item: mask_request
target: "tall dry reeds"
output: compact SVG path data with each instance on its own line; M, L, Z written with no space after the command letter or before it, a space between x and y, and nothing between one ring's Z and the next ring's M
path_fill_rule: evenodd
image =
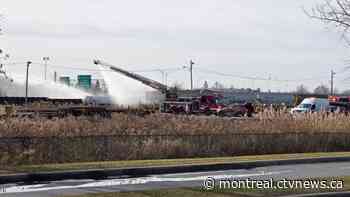
M333 114L321 113L293 115L282 111L275 112L271 111L265 111L258 114L252 119L241 119L223 118L212 116L180 116L165 114L154 114L143 117L127 114L114 114L110 120L97 117L69 117L61 119L52 119L36 118L30 119L12 118L0 120L0 165L19 164L34 164L49 163L116 160L141 159L151 159L242 155L255 154L290 153L305 152L340 151L350 151L350 117L343 114Z
M340 132L350 133L350 117L343 114L335 114L319 113L294 115L281 111L278 112L266 111L258 114L252 119L241 119L223 118L212 116L181 116L166 114L154 114L143 117L127 114L113 114L112 119L107 119L96 117L68 117L60 119L30 118L10 118L0 120L0 137L20 137L75 136L117 135L190 135L213 134L233 134L256 133L298 133L302 132L309 133Z

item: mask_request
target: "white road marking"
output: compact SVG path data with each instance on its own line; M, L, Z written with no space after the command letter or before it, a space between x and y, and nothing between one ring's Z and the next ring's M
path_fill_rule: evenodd
M339 169L344 170L350 169L350 166L346 167L342 167Z
M20 193L35 192L54 190L68 189L81 188L104 187L112 186L127 185L134 185L150 183L155 182L180 182L195 181L199 181L204 180L208 178L208 176L201 176L185 178L179 178L165 177L165 178L153 176L153 177L136 178L126 179L116 179L97 181L95 182L72 186L66 186L44 187L49 185L47 184L28 185L24 186L14 186L6 188L0 192L0 194ZM282 171L268 172L260 171L260 172L248 174L232 175L219 175L209 176L217 180L222 179L227 179L240 178L258 176L265 176L274 175L292 172L293 171Z

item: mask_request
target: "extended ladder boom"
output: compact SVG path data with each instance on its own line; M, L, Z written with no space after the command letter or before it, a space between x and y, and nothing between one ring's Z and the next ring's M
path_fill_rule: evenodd
M168 86L156 81L145 77L138 74L127 71L123 69L107 63L105 63L99 60L94 60L94 64L99 65L105 66L112 70L124 75L128 77L138 81L161 92L165 94L169 93L168 92Z

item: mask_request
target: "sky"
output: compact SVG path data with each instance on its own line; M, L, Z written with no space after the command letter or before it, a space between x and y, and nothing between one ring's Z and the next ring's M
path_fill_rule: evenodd
M274 91L290 91L300 84L305 84L311 91L319 84L329 85L331 68L336 71L335 87L340 90L350 89L350 70L344 72L344 67L349 66L349 47L341 38L341 31L319 21L311 19L304 13L304 9L309 10L323 0L287 0L283 1L269 0L222 0L218 1L206 0L150 0L146 1L96 0L33 0L29 1L11 0L1 0L0 12L3 16L1 23L4 30L0 38L0 48L11 55L5 62L9 74L24 75L26 61L34 61L30 71L35 77L42 78L44 69L42 57L50 57L48 64L48 77L52 80L54 70L60 75L94 74L95 79L102 77L92 63L92 59L101 59L106 62L120 66L128 70L135 71L157 80L165 82L162 72L155 70L164 68L167 72L167 84L179 83L188 88L190 84L190 75L188 70L182 68L189 65L190 60L194 60L194 87L201 87L206 79L211 87L216 80L229 87L270 89ZM253 80L252 78L267 79L272 80Z

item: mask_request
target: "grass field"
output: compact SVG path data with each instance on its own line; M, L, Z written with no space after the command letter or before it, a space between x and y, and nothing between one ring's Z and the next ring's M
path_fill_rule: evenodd
M343 114L335 114L317 113L294 116L282 111L277 112L268 111L258 114L252 119L235 119L206 116L186 116L163 114L154 114L142 117L130 114L114 114L111 120L99 117L69 117L57 119L34 118L30 119L16 118L0 119L0 169L10 166L61 163L108 161L168 159L214 157L225 157L247 155L319 152L335 152L350 151L350 117Z
M60 164L29 165L9 166L0 171L0 174L18 173L39 172L65 171L74 170L102 169L122 168L139 167L169 166L184 165L193 165L227 163L236 163L256 161L277 160L299 159L312 158L339 157L350 157L350 152L337 152L335 153L315 153L293 154L280 154L268 155L246 156L229 157L209 158L185 159L175 159L153 160L144 160L122 161L93 162L72 163Z
M285 112L273 112L268 111L257 114L254 119L240 120L226 118L197 116L179 116L167 114L154 114L143 117L130 114L113 114L112 119L107 119L96 117L72 117L48 119L44 118L12 118L0 119L0 138L9 137L50 137L112 135L190 135L217 134L246 134L244 133L257 134L286 133L320 133L339 132L350 133L350 117L343 114L332 114L320 113L308 114L297 117Z

